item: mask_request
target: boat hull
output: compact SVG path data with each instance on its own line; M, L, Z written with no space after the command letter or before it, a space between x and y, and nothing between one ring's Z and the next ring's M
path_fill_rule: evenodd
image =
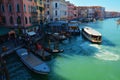
M45 63L39 59L34 55L32 53L28 53L26 50L26 49L18 49L16 52L21 61L32 71L39 74L47 74L51 71L50 70L46 63ZM25 50L25 52L23 52L23 51ZM22 52L21 50L22 50L23 50Z

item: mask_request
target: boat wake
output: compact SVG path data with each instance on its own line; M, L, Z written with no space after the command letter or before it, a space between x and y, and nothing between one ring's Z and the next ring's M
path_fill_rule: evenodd
M104 60L115 61L119 60L120 56L111 52L107 51L101 51L98 53L96 53L95 57L99 59Z
M101 49L101 46L97 44L91 44L89 45L98 49Z
M115 61L119 60L120 59L120 55L114 53L107 50L110 50L110 47L108 47L100 45L95 44L91 44L89 45L98 49L98 51L99 52L95 53L95 57L98 59L104 60Z
M116 61L120 60L120 55L118 54L116 53L118 52L112 52L115 51L115 49L111 47L107 46L106 46L95 44L83 43L85 44L79 45L83 48L81 49L85 49L84 50L89 52L91 49L95 51L94 56L96 58L102 60L115 61ZM112 50L113 50L114 51L112 51Z
M95 57L98 59L104 60L115 61L119 60L120 59L120 55L114 53L110 51L107 51L110 50L110 47L106 47L99 45L89 45L98 49L98 51L99 52L95 53ZM108 48L109 49L107 49L107 48Z

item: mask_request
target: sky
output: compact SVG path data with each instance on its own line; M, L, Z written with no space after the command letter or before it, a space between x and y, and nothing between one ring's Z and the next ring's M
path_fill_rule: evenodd
M105 10L108 11L115 11L120 12L120 0L67 0L65 1L70 1L70 3L72 3L77 6L100 6L105 7Z

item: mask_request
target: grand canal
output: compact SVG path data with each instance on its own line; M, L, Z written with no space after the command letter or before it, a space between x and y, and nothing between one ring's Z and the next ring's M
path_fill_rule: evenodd
M87 40L82 37L82 35L74 37L73 36L70 40L66 40L60 44L60 47L64 49L64 52L57 55L53 57L53 59L49 61L47 61L47 63L50 67L51 68L51 72L47 75L42 75L36 74L30 71L20 60L17 56L16 54L12 54L6 57L7 68L8 68L10 75L11 80L120 80L120 38L120 25L118 25L116 24L116 20L115 18L113 19L108 19L101 21L94 22L92 23L80 24L80 28L84 27L86 25L91 26L102 34L102 39L103 39L101 44L93 44Z

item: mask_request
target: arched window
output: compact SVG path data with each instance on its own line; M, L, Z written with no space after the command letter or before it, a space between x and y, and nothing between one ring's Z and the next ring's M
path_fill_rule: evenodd
M26 16L25 18L25 23L27 24L28 23L27 18Z
M10 24L13 24L13 17L11 15L10 20Z
M20 12L20 7L18 3L16 6L16 12Z
M5 9L3 4L1 4L1 11L4 12L5 12Z
M56 2L55 4L55 8L59 7L58 6Z
M17 18L17 24L21 24L21 17L19 15Z
M10 4L8 4L8 11L11 12L12 12L12 5Z

